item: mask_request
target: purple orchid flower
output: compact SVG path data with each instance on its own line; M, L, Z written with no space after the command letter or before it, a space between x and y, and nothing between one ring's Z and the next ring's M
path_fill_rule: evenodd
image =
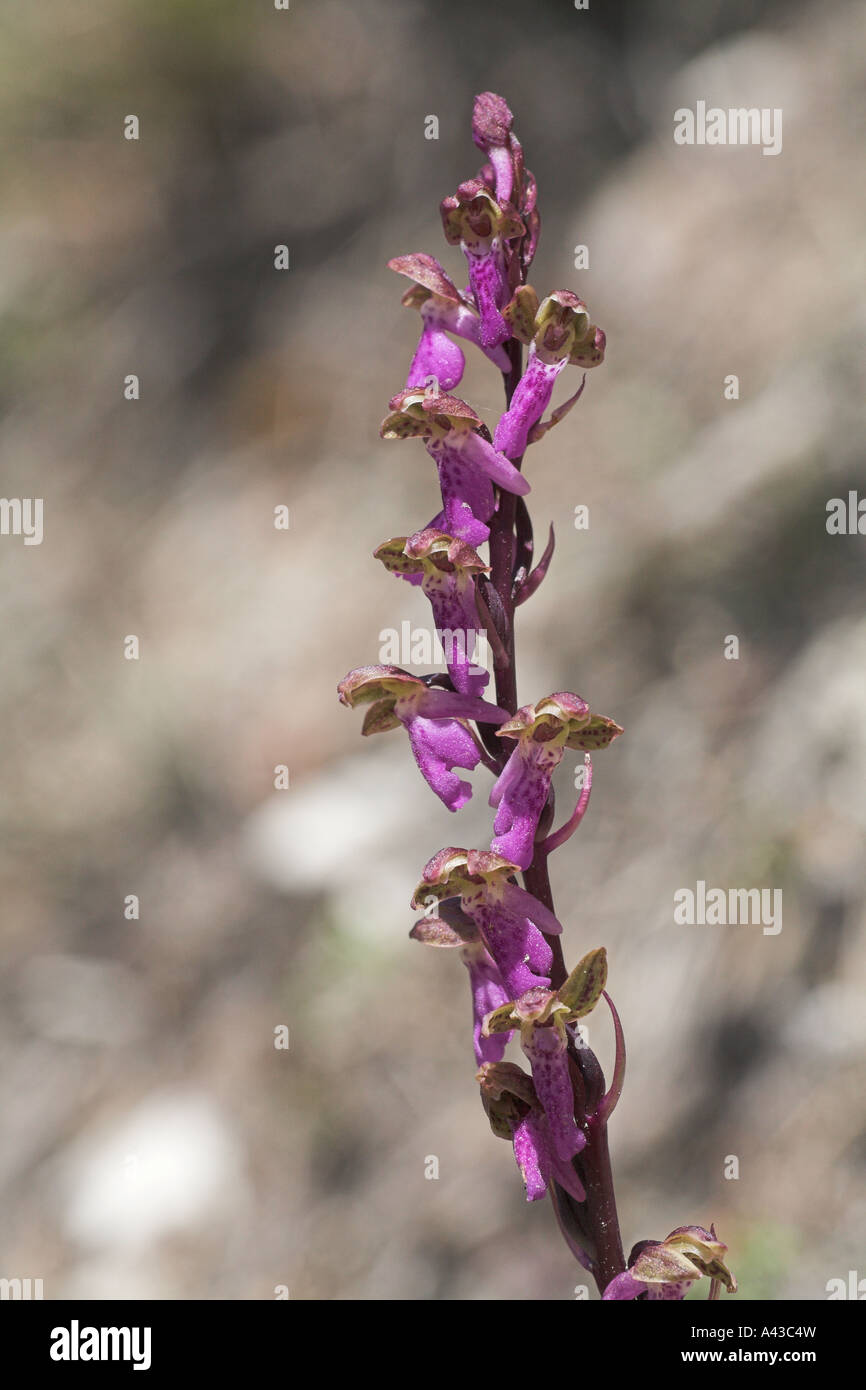
M543 1197L554 1180L579 1202L585 1200L585 1191L570 1161L563 1159L555 1142L547 1116L540 1108L528 1112L514 1128L514 1154L525 1183L528 1202Z
M556 993L541 987L536 987L526 992L521 998L492 1013L485 1021L484 1030L495 1036L499 1027L519 1024L521 1035L521 1045L530 1062L535 1090L545 1115L553 1153L565 1165L585 1147L586 1137L576 1126L574 1115L574 1095L570 1077L567 1046L568 1042L564 1021L567 1014Z
M492 1011L508 1001L508 994L497 966L484 946L480 943L465 947L461 955L469 971L473 1008L473 1041L476 1059L480 1063L501 1061L510 1035L483 1036L483 1019Z
M603 1300L614 1301L632 1300L644 1296L649 1300L683 1300L691 1285L704 1275L711 1279L709 1298L715 1298L722 1283L730 1294L737 1291L737 1283L723 1261L728 1247L719 1240L713 1227L708 1231L698 1226L677 1227L663 1242L640 1241L631 1252L628 1269L616 1276L607 1286L603 1295Z
M522 1029L521 1044L530 1062L534 1084L548 1121L555 1153L563 1162L567 1162L585 1146L585 1136L576 1126L574 1116L574 1096L569 1073L566 1033L552 1021L544 1024L533 1024Z
M541 1200L549 1192L552 1182L558 1182L578 1202L585 1201L585 1192L571 1162L560 1157L552 1140L548 1120L539 1100L534 1082L518 1065L495 1061L481 1066L477 1075L481 1088L482 1101L496 1136L512 1140L515 1159L524 1181L527 1202Z
M488 568L472 548L461 540L429 528L412 536L395 538L379 546L374 554L390 571L404 577L420 577L421 587L431 603L436 629L443 646L447 668L455 690L462 694L481 696L489 680L489 673L472 660L477 640L484 633L475 600L474 574L486 572Z
M403 295L403 306L417 308L421 314L422 334L406 380L407 388L428 386L433 378L436 392L450 392L459 385L465 366L464 354L448 335L452 334L476 345L502 373L509 370L509 360L502 346L489 347L482 341L480 317L454 285L438 261L423 252L390 259L388 267L414 281L413 287Z
M569 1066L567 1024L575 1022L591 1012L603 994L607 976L606 952L601 948L586 954L557 992L536 985L519 998L491 1012L484 1021L483 1033L493 1036L504 1030L520 1029L521 1045L531 1064L533 1085L544 1114L552 1152L561 1165L567 1165L586 1145L586 1135L577 1127L574 1110L574 1095Z
M555 291L539 305L534 291L527 285L518 291L508 306L505 316L511 324L514 335L530 345L526 370L516 388L509 407L499 420L494 435L494 446L511 459L520 459L528 445L561 420L580 396L583 386L557 411L549 423L541 425L541 418L550 402L556 380L567 365L594 366L604 360L605 334L591 323L583 301L569 290Z
M518 241L526 235L526 227L511 203L500 205L482 178L475 178L461 184L456 193L442 200L441 210L444 232L449 244L460 246L467 260L470 287L481 319L480 340L485 347L495 348L511 337L511 329L502 314L512 295L509 270L513 254L509 243Z
M417 922L409 934L413 939L436 947L459 948L461 957L469 972L473 1019L473 1043L476 1061L480 1065L501 1060L511 1034L504 1032L491 1036L483 1032L484 1021L490 1012L508 1001L508 995L497 967L484 946L475 923L462 911L456 899L440 903L439 915L428 916Z
M474 142L486 155L492 167L495 193L498 202L502 205L518 201L516 185L522 172L522 152L520 144L512 130L513 116L504 99L495 93L485 92L476 97L473 110L472 133Z
M509 283L514 287L523 281L534 256L540 229L540 220L536 205L537 191L534 177L524 165L522 147L512 128L513 116L504 99L495 93L486 92L477 96L474 104L472 130L474 142L486 155L489 162L480 170L479 177L501 206L513 205L525 227L525 233L519 242L506 242Z
M498 736L516 740L516 746L490 793L490 805L497 809L491 850L525 869L532 863L539 820L548 799L552 775L568 748L587 751L604 748L623 731L613 720L592 714L586 702L571 693L558 692L533 705L523 706L512 719L499 727Z
M354 669L338 684L339 700L350 708L362 703L370 704L361 732L366 735L387 731L401 724L406 728L417 765L429 786L451 811L459 810L471 797L472 785L453 774L454 767L472 771L483 758L478 743L465 721L474 720L496 725L507 719L507 712L476 697L429 687L425 681L395 666L378 665Z
M384 439L422 437L428 452L437 464L443 507L425 529L443 532L476 547L489 538L489 522L495 510L494 486L524 497L531 489L525 478L480 432L484 423L467 404L457 398L407 388L390 400L391 412L383 422L380 432Z
M413 900L413 907L428 906L430 901L458 898L461 908L474 922L486 947L496 964L510 1000L536 986L549 984L552 952L544 934L557 935L563 928L552 912L533 895L507 880L517 872L517 866L489 852L448 847L433 857L426 866Z
M502 891L503 887L511 887L521 896L526 892L515 885L497 885L497 891L475 892L470 899L463 899L466 909L478 924L501 971L510 996L527 990L540 983L549 983L553 952L545 940L539 923L532 918L537 915L536 899L531 903L522 898L517 902L506 902ZM511 873L516 870L517 865L510 865Z

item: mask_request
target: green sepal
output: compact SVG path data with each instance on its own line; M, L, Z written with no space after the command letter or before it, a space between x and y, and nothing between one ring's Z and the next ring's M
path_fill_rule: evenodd
M602 947L589 952L578 963L558 991L558 998L568 1009L570 1019L575 1020L585 1016L592 1011L600 999L607 980L607 964L606 949Z
M613 740L623 733L623 728L610 718L592 714L585 723L573 722L565 746L570 749L588 752L598 751L608 747Z
M531 286L525 284L517 289L508 305L502 310L503 316L512 327L513 335L526 346L530 344L535 332L535 323L539 303L537 294Z
M393 699L386 698L375 703L366 711L362 726L362 735L366 736L389 731L400 726L401 722L393 709Z

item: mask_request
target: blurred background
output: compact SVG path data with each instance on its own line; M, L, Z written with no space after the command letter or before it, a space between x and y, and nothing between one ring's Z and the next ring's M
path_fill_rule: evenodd
M0 1016L0 1276L43 1278L45 1297L211 1298L420 1299L570 1299L586 1278L561 1244L548 1205L527 1206L509 1148L492 1137L477 1098L463 966L409 941L409 898L425 860L442 845L487 843L486 773L458 823L424 788L399 734L361 741L360 717L337 706L335 683L350 667L378 660L382 630L427 623L424 603L369 558L378 542L424 524L437 508L434 472L421 445L378 439L389 396L402 385L419 326L386 259L423 248L460 278L464 261L442 239L437 203L482 162L469 133L474 93L503 92L541 191L542 237L532 284L577 289L608 334L608 354L572 415L528 457L537 536L555 524L558 550L544 587L519 614L520 698L573 688L627 731L596 763L591 812L551 868L568 961L604 942L629 1048L629 1077L610 1130L625 1246L686 1223L717 1224L746 1298L822 1300L830 1279L866 1274L864 831L866 827L866 539L826 533L827 500L866 486L863 455L866 9L855 3L653 0L637 4L317 0L277 12L271 0L84 0L30 7L0 5L0 108L4 148L0 229L0 492L44 499L44 543L0 537L2 993ZM783 108L783 151L674 145L673 111L697 104ZM783 929L675 925L672 895L702 878L709 886L782 889ZM502 405L496 371L473 360L461 389L492 426ZM610 1027L596 1015L589 1039L609 1066ZM560 813L573 793L569 758L558 781ZM140 377L140 400L123 398L128 374ZM139 116L140 139L123 138L127 115ZM290 270L273 268L278 244L289 247ZM575 246L589 247L589 269L574 270Z

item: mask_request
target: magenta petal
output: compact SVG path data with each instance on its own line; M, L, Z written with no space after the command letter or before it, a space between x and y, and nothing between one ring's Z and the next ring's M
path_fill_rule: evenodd
M526 918L508 911L495 902L484 901L466 907L483 933L488 948L500 971L510 1000L516 998L537 985L549 986L552 952L540 931Z
M614 1277L607 1286L603 1295L603 1300L614 1301L634 1300L647 1291L648 1287L645 1283L634 1278L628 1270Z
M470 284L476 301L481 321L479 333L482 345L490 348L497 347L510 337L510 330L500 311L508 301L509 293L503 251L500 243L494 238L489 249L477 254L464 245L464 249L468 264Z
M537 1201L545 1196L550 1175L550 1162L541 1117L530 1111L514 1128L513 1134L514 1154L526 1188L527 1201Z
M567 363L567 358L552 364L545 363L536 354L533 346L530 351L526 372L518 384L509 408L499 420L494 435L494 447L512 459L519 458L526 451L529 432L541 417L550 402L556 378Z
M528 1201L537 1200L545 1195L549 1183L553 1178L578 1202L584 1201L586 1194L570 1162L562 1162L557 1156L552 1146L549 1125L545 1115L536 1111L529 1111L514 1128L514 1153L526 1184Z
M532 490L527 479L505 456L479 434L473 431L464 437L460 447L464 457L471 460L478 470L503 489L518 495L526 495Z
M489 805L494 808L498 807L503 799L508 796L520 776L520 762L516 755L519 749L515 746L504 767L494 783L489 796Z
M554 758L544 745L520 741L514 750L504 771L494 788L497 798L498 808L494 824L495 837L490 845L493 851L525 870L533 860L535 837L540 817L547 802L553 767L562 757Z
M561 1161L567 1162L584 1147L586 1139L574 1122L574 1095L569 1074L566 1040L553 1025L536 1025L522 1037L522 1046L531 1063L533 1080L535 1088L548 1120L554 1150Z
M487 152L489 160L495 174L495 187L496 201L501 205L508 203L511 199L514 184L513 161L511 150L503 147L492 146Z
M684 1280L676 1282L661 1284L644 1284L649 1301L662 1300L683 1301L694 1280Z
M414 708L417 713L429 719L467 719L492 724L501 724L511 717L508 712L488 702L475 697L433 687L413 694L412 699Z
M437 464L443 503L443 531L466 541L475 548L489 537L489 528L486 524L493 515L495 503L492 483L483 471L475 467L471 459L462 449L450 441L454 436L453 431L451 436L441 439L433 438L426 442L428 451Z
M468 502L450 497L440 515L440 529L453 536L463 540L476 549L489 539L490 529L485 522L479 520L476 512Z
M465 366L464 354L458 345L452 342L435 320L424 317L421 337L410 367L406 382L407 387L425 387L431 377L435 378L441 393L453 390L461 381Z
M430 787L450 810L457 811L471 798L472 790L469 783L458 778L451 770L455 767L474 769L480 760L480 753L473 737L463 725L452 719L429 719L417 715L404 720L414 756L421 772Z
M548 935L558 935L562 933L562 925L551 910L544 905L539 899L517 885L506 883L500 888L501 902L508 910L529 918L541 931Z
M473 1008L473 1034L475 1054L478 1064L501 1061L512 1032L495 1033L488 1037L482 1037L482 1024L487 1014L509 1002L510 997L505 988L500 974L494 962L486 951L473 948L464 952L464 961L469 971Z
M481 697L489 681L489 673L471 660L475 636L481 632L474 595L474 587L471 582L461 583L455 576L440 575L424 583L424 590L431 602L436 630L445 648L446 664L455 689L461 693Z
M510 369L510 361L504 347L500 345L488 347L481 340L481 322L477 314L465 304L449 304L448 306L437 310L439 323L450 332L477 346L502 373L507 373Z

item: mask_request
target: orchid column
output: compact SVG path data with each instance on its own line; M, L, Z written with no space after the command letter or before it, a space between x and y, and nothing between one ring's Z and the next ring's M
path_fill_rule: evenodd
M592 784L592 755L606 749L624 731L574 692L558 691L519 707L515 676L515 610L536 592L553 558L554 533L536 565L523 455L566 415L583 393L587 371L603 362L606 341L581 299L568 289L540 298L526 280L540 233L535 188L503 98L486 92L475 99L472 137L487 161L440 206L446 241L463 253L468 284L462 290L426 252L399 256L389 266L412 282L402 302L420 313L421 335L403 388L395 394L382 427L383 438L421 441L436 467L442 506L426 525L383 541L374 555L398 579L420 587L430 601L447 669L418 676L394 666L374 665L349 672L337 689L344 705L367 704L364 735L404 728L421 777L451 811L456 812L472 797L472 784L454 773L484 766L495 779L488 799L495 812L489 848L445 847L430 857L411 903L424 914L409 934L422 943L456 951L469 972L472 1036L481 1099L494 1134L511 1142L529 1202L550 1198L563 1238L607 1299L681 1299L693 1281L708 1275L711 1296L736 1286L723 1261L725 1249L712 1228L681 1227L662 1241L640 1241L625 1261L619 1227L606 1131L626 1075L621 1023L608 993L605 948L588 949L570 972L566 967L548 873L549 856L567 842L587 812ZM466 363L462 344L472 344L503 376L506 408L491 432L475 409L456 396ZM570 816L555 830L552 776L568 750L584 754L584 784ZM616 1055L609 1086L594 1053L582 1041L579 1024L603 999L611 1015ZM472 659L475 641L486 636L493 654L495 695L488 691L489 674ZM571 393L547 415L560 376L571 376ZM504 1057L510 1042L521 1048L530 1070Z

